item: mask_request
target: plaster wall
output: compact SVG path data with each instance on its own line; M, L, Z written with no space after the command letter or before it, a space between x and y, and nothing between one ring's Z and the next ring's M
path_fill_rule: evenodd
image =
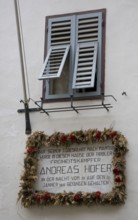
M45 220L61 220L65 219L80 220L86 219L105 220L138 219L138 214L137 210L138 204L138 171L137 167L138 149L138 100L138 59L137 57L138 45L137 41L138 37L138 0L132 0L71 0L20 0L20 6L21 12L28 73L30 88L30 97L35 100L39 100L42 92L42 83L37 80L40 72L43 61L45 16L57 14L67 13L105 8L107 9L106 38L106 52L105 75L105 94L114 95L117 100L117 102L110 98L106 100L114 106L108 113L106 110L95 110L83 111L78 114L74 112L54 113L48 117L44 114L36 113L30 113L32 130L33 131L39 130L51 134L55 131L69 132L75 130L93 128L103 129L111 127L122 132L127 137L129 151L127 155L127 170L126 174L127 178L126 184L128 197L125 205L118 207L105 206L91 207L53 207L24 209L16 202L19 189L20 176L23 170L23 161L25 148L25 144L27 137L25 134L25 119L24 114L18 114L17 109L24 107L19 101L23 99L20 64L14 8L14 0L0 0L0 97L0 220ZM32 100L29 107L34 107ZM127 96L121 94L126 90ZM57 106L62 103L56 103Z

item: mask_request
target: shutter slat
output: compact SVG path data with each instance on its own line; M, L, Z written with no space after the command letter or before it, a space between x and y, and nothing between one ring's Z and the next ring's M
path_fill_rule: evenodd
M55 37L51 39L53 40L57 40L55 41L67 39L70 37L66 36L68 37L62 36L64 37Z
M58 31L67 30L65 31L69 30L68 32L70 33L70 27L67 27L65 26L66 27L62 26L64 27L52 28L52 35L54 31L55 34L55 31Z
M71 34L70 33L70 28L68 32L67 29L64 29L67 31L63 31L62 33L58 32L60 33L56 32L53 32L51 35L55 37L56 36L62 35L60 36L65 35Z
M51 45L54 46L59 45L63 45L64 44L65 45L70 43L70 41L66 41L62 42L55 42L53 43L52 41Z
M79 58L80 63L81 62L84 61L88 61L89 59L89 61L93 59L92 57L90 58L80 58L82 59Z
M89 57L94 55L94 53L90 52L92 53L85 53L81 54L80 52L79 57L80 58L85 57Z
M55 53L60 52L64 51L64 49L63 48L59 49L61 48L57 49L53 49L52 52L53 54L55 50L57 52Z
M82 29L87 29L85 28L90 29L92 28L90 27L98 27L98 24L96 23L92 23L94 24L87 24L79 25L79 30Z
M86 75L84 76L89 75L91 75L91 71L87 72L79 73L77 73L77 77L80 76Z
M52 27L60 26L64 26L67 25L65 26L70 25L71 22L67 20L68 21L63 21L65 20L62 21L52 22Z
M91 48L80 48L80 52L86 52L84 51L88 52L91 51Z
M78 43L88 42L92 41L90 42L94 41L92 42L98 41L98 37L96 38L92 38L84 39L80 40L82 39L78 40Z
M82 38L80 37L85 38L96 36L98 36L98 34L96 33L84 34L79 34L78 32L79 37Z
M59 58L63 56L64 52L65 51L60 52L62 51L54 51L54 53L51 53L51 59L53 59L59 57Z
M96 17L91 17L93 18L83 18L79 19L79 24L90 22L90 23L94 22L98 22L98 17L94 18Z
M51 71L47 72L43 72L47 75L47 77L51 78L51 77L55 76L54 79L56 77L57 71Z
M78 82L77 84L77 88L85 88L91 87L91 86L90 82L84 81L86 82ZM80 87L80 86L81 86L82 87Z
M80 72L84 71L91 70L92 66L91 64L91 67L78 68L77 71Z
M90 42L86 43L78 44L76 54L75 61L75 65L73 83L73 89L82 88L90 88L94 87L96 70L97 51L98 46L97 44L99 43L95 42ZM81 53L83 49L85 49L85 53ZM91 61L87 62L84 61L88 61L88 58ZM81 59L80 58L82 55L83 59ZM81 60L81 64L80 61L80 60ZM82 67L79 66L81 65ZM87 50L88 48L88 52Z
M84 63L78 63L78 67L84 66L88 66L91 65L91 62L86 62Z
M61 74L66 60L69 52L70 45L64 45L60 46L50 47L50 48L47 55L44 63L43 66L39 79L41 80L45 79L56 78L60 77ZM55 59L57 63L54 63L54 65L52 65L54 60ZM61 55L61 50L63 50L62 54Z
M51 58L50 56L50 61L56 61L60 60L63 56L64 52L61 57L61 54L59 54L59 56L57 55L53 56L53 54Z
M91 79L90 75L89 77L77 77L76 81L78 82L79 81L83 81L90 80Z
M60 65L61 60L51 60L49 64L49 66Z
M89 32L87 33L97 32L98 30L98 26L97 28L93 28L83 29L79 29L79 33L82 34L80 33L85 33ZM85 25L85 27L86 27L86 26ZM91 25L91 27L92 27L92 26Z
M56 66L52 66L47 68L47 71L56 70L58 70L58 68L60 65Z

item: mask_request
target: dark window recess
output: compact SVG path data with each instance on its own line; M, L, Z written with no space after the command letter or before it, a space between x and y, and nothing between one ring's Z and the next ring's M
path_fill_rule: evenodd
M105 50L105 27L106 9L101 9L101 10L70 14L46 17L45 47L44 54L44 62L39 79L43 81L43 100L51 101L62 100L66 100L71 98L77 99L100 98L104 94L104 90Z

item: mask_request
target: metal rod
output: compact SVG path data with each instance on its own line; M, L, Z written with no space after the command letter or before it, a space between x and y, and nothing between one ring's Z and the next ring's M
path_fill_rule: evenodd
M73 105L73 96L71 96L71 108L78 114L79 113Z
M36 102L35 103L40 109L41 110L49 116L49 113L44 109Z
M112 95L104 95L104 97L112 97L117 103L117 99Z
M35 108L29 108L29 112L36 112L41 111L41 113L46 113L48 115L47 113L60 112L75 111L70 107L66 108L65 110L65 108L55 109L56 108L51 109L47 109ZM76 110L86 110L101 109L105 109L105 107L103 106L99 106L95 107L97 106L93 106L91 107L79 108ZM18 109L17 112L19 113L23 113L26 111L23 109ZM110 108L114 108L112 106L108 106L108 110ZM47 110L47 112L44 111Z
M82 105L77 106L73 106L76 107L74 108L78 110L78 108L86 108L97 107L101 106L99 107L103 106L100 104L96 104L98 105L88 105L80 106ZM58 110L62 109L63 111L63 108L66 112L66 109L73 108L69 106L67 107L60 107L46 108L42 108L45 110L49 110L47 111L52 110ZM106 106L110 106L112 104L105 104ZM38 103L40 101L35 101L34 104ZM36 105L39 106L41 109L40 105Z
M48 113L61 112L74 111L74 109L70 107L69 108L65 110L66 109L56 110L52 109L54 110L47 110ZM107 110L104 106L100 106L98 107L84 108L79 108L76 110L87 110L100 109L106 109ZM107 107L110 108L112 108L112 106ZM41 112L41 113L45 113L43 112L45 111ZM108 110L109 112L109 109Z
M39 108L29 108L29 112L37 112L42 110ZM26 111L23 109L18 109L17 112L20 113L24 113Z
M25 116L26 128L25 132L26 134L30 134L31 132L31 127L29 113L29 107L27 98L26 81L26 77L25 77L27 73L26 72L26 64L25 55L23 39L22 29L21 20L19 5L19 1L18 0L14 0L15 10L16 20L17 28L18 40L19 46L20 60L21 68L22 80L23 88L24 102L23 100L25 111Z

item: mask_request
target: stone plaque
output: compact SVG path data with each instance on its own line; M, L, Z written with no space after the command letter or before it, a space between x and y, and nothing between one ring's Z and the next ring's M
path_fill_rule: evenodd
M19 192L19 199L24 207L29 207L33 205L43 206L52 205L87 205L87 206L100 204L104 205L109 204L123 204L126 198L125 177L125 155L127 151L127 140L120 132L114 131L111 129L105 129L102 131L95 129L90 129L86 131L76 131L66 134L60 132L56 132L49 136L41 132L35 132L27 139L26 154L24 161L24 171L21 177L21 189Z
M113 186L112 158L113 156L113 146L108 142L104 143L97 143L90 145L82 144L84 145L79 146L75 144L68 148L66 147L58 147L42 148L38 154L39 163L38 164L38 178L36 184L36 189L40 191L47 191L55 193L60 193L65 191L67 192L71 192L86 191L84 192L100 191L105 193L111 191Z

